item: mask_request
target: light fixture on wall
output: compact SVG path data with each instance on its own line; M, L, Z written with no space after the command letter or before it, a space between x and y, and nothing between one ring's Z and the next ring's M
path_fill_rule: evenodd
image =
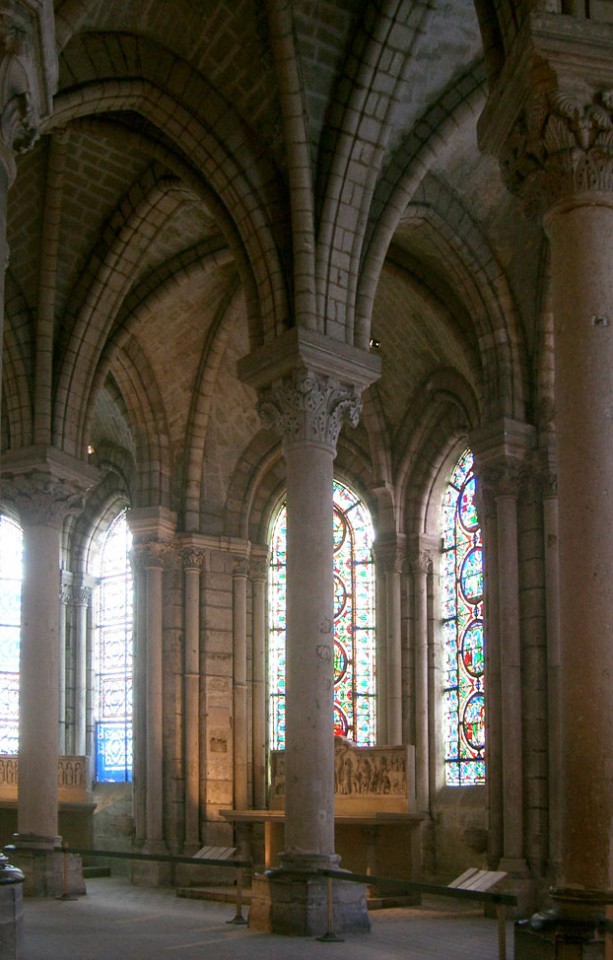
M381 345L381 341L375 338L371 338L369 341L369 348L372 350L377 351L379 350Z

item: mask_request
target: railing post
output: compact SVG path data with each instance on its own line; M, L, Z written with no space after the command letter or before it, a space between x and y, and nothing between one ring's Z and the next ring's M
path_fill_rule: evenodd
M247 920L243 917L242 912L243 888L243 870L242 866L237 866L236 893L236 913L233 919L227 921L228 924L241 925L247 924Z
M3 960L17 960L22 954L23 926L23 894L22 885L25 879L23 872L9 863L7 857L0 852L0 955Z
M506 919L506 908L504 904L498 903L496 906L496 911L498 923L498 948L499 960L506 960L506 927L505 923Z
M334 911L333 906L333 878L329 875L327 878L327 932L322 936L317 938L318 941L323 942L344 942L343 938L338 937L335 933L333 928L334 924L334 919L333 915Z

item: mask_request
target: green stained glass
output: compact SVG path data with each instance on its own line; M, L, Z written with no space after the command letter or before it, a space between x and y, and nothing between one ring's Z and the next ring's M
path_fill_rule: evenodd
M346 736L363 745L374 745L376 736L375 583L372 547L374 532L368 509L350 489L338 481L333 482L334 610L334 726L335 734ZM268 678L270 694L270 749L283 749L285 744L286 549L287 545L286 509L284 504L275 518L271 539L271 557L269 581L269 627Z
M441 605L442 611L444 700L443 724L446 782L450 785L471 785L485 782L485 643L483 619L483 550L476 503L477 480L473 472L473 457L468 449L458 461L450 479L444 498L442 517Z
M23 537L21 528L6 516L0 515L0 754L12 755L18 753L19 731L19 678L21 603Z

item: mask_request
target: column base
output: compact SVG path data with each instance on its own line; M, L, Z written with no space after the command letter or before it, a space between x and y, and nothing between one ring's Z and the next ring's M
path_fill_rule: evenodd
M10 855L11 862L23 872L25 879L23 886L23 896L28 897L73 897L86 895L86 887L83 875L82 860L79 855L62 853L60 837L54 838L41 837L19 834L13 836L14 846L5 849Z
M4 855L0 853L0 956L5 960L21 960L23 948L23 874L10 863Z
M595 891L569 890L552 890L554 904L551 909L535 914L529 919L515 924L515 960L604 960L607 929L605 905L612 894L600 894Z
M134 885L143 886L164 886L171 885L173 881L173 865L167 862L145 861L132 860L130 864L130 880ZM159 854L168 854L168 850L164 841L146 841L140 849L136 852L151 856Z
M328 889L328 879L314 873L295 871L283 868L260 875L255 875L252 880L252 893L248 924L252 928L265 932L296 936L322 936L328 933L366 933L370 931L370 921L368 916L365 885L334 879L332 883L332 930L329 930Z

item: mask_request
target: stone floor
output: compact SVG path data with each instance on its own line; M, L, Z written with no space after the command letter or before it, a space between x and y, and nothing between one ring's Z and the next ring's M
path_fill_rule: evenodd
M498 954L497 923L470 906L457 906L446 900L425 900L421 908L405 907L371 911L371 934L346 936L343 942L321 942L316 939L272 936L227 923L236 915L232 904L178 898L174 890L133 886L125 878L93 878L87 881L87 896L71 901L26 899L24 903L24 960L174 960L305 960L311 958L342 960L466 960L496 960ZM507 922L507 959L512 960L512 922Z

